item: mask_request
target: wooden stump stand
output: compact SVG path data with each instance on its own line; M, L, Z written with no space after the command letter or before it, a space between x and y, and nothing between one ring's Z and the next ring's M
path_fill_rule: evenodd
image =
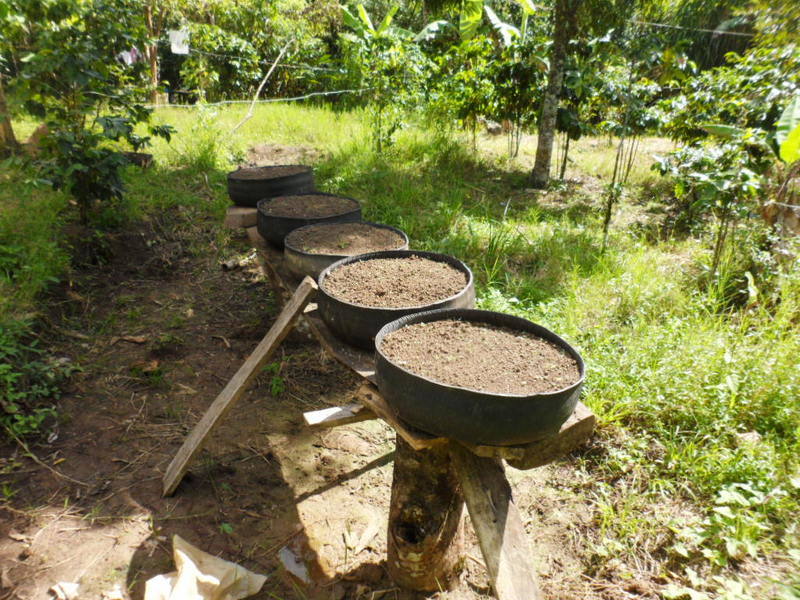
M577 448L591 436L597 419L582 403L554 437L529 444L509 447L468 445L417 431L399 420L374 386L375 364L373 354L346 345L335 338L318 316L316 305L310 302L313 283L306 278L301 290L293 290L292 279L284 265L282 253L266 244L254 227L247 227L247 234L258 252L259 262L279 298L292 298L273 329L259 348L237 374L241 384L232 391L228 387L215 404L186 442L165 476L165 493L173 492L202 440L242 391L254 364L260 364L301 311L312 333L330 355L363 377L365 381L356 393L356 404L303 413L306 424L316 430L380 417L395 430L397 438L388 525L388 572L398 586L415 591L430 592L452 588L458 580L464 563L464 505L468 508L494 592L500 600L537 600L541 598L523 525L504 472L503 459L518 468L526 469L544 465ZM225 401L223 410L215 405Z

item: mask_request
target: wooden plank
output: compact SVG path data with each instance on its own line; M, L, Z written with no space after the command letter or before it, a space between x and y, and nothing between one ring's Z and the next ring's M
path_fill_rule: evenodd
M213 402L205 414L191 432L166 470L163 480L163 495L171 495L182 479L191 461L198 452L209 435L240 397L285 337L317 289L316 283L308 277L303 280L266 335Z
M378 418L376 414L361 404L348 404L350 405L331 407L313 411L308 411L303 413L303 417L307 427L314 429L319 429L330 428L342 425L369 420Z
M505 475L500 459L477 457L461 445L451 444L450 450L452 463L458 477L473 526L477 535L492 587L499 600L537 600L541 598L534 571L534 565L521 518L513 500L510 486Z
M473 454L486 458L502 458L515 468L525 470L542 466L560 458L575 450L591 438L596 424L596 417L583 403L579 402L570 418L563 424L560 430L555 436L524 445L506 446L492 446L464 444Z
M322 320L315 304L311 303L306 308L304 316L310 327L312 333L331 356L369 381L374 382L375 368L374 353L351 346L337 339ZM269 280L273 289L286 291L288 282L292 281L292 276L284 267L284 258L281 252L267 243L260 235L255 227L247 229L248 238L257 250L260 266Z
M322 346L330 355L341 363L369 381L375 383L375 364L374 353L349 345L337 339L322 320L315 304L310 304L304 314L312 332Z
M370 409L378 416L385 421L415 450L429 449L441 446L448 442L447 438L436 437L412 428L398 419L394 412L382 397L375 386L365 381L356 392L356 399Z
M256 225L257 219L257 209L252 207L232 206L227 209L225 218L223 222L224 226L234 229L252 227Z

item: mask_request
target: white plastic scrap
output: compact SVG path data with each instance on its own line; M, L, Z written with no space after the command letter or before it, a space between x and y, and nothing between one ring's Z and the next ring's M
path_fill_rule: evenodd
M78 583L66 582L59 582L51 587L49 591L51 595L51 598L55 598L57 600L78 600L79 585Z
M146 582L144 600L239 600L255 594L260 590L268 577L253 573L241 566L201 551L176 535L173 538L173 551L177 572L155 576Z

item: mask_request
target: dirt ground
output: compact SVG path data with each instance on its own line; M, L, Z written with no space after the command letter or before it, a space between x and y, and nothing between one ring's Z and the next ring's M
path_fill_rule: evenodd
M48 300L52 329L42 336L47 347L81 367L61 401L57 435L29 448L47 468L33 461L15 444L0 447L0 480L5 498L0 500L0 599L43 600L56 582L79 582L81 599L142 598L146 579L173 570L171 536L176 533L200 548L269 576L257 598L415 598L393 587L384 567L394 433L378 419L315 433L303 428L302 411L351 402L359 381L354 374L329 358L303 330L292 333L253 387L225 419L172 498L161 498L161 476L188 432L268 329L278 310L243 233L223 234L218 226L178 215L170 222L151 222L113 239L108 263L79 271L74 281ZM656 598L648 582L593 579L586 556L595 518L579 493L590 484L566 460L527 472L508 470L534 553L544 597L596 599ZM474 534L468 523L468 560L459 588L432 597L465 599L492 598ZM278 556L286 546L309 567L314 582L306 585L287 573ZM238 256L242 268L222 270L220 262Z

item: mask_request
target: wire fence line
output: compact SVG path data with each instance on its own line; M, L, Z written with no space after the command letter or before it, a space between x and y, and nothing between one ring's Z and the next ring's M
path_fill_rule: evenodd
M727 35L745 37L753 37L757 34L752 33L731 31L715 29L697 28L687 27L675 25L635 20L629 21L635 24L659 28L663 28L699 32L711 33L717 35Z
M374 88L360 88L358 89L350 89L315 92L311 92L301 96L286 98L272 98L255 100L255 103L259 104L298 101L320 96L326 96L350 93L358 93L370 90ZM253 104L253 99L247 100L224 100L211 103L199 102L192 104L148 104L144 106L152 109L159 108L193 108L240 104Z

